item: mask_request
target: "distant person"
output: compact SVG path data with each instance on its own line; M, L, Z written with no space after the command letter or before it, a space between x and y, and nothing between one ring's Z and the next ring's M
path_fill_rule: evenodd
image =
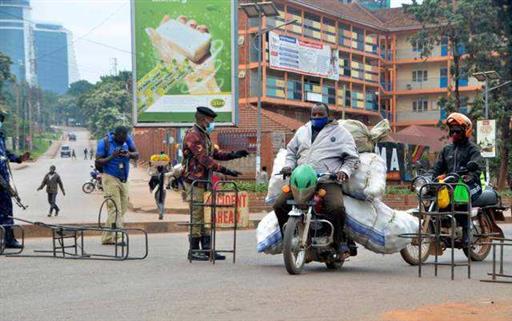
M88 156L88 149L86 148L84 148L84 160L87 160Z
M129 174L130 159L137 159L139 155L132 137L128 133L128 128L120 126L105 137L99 140L96 149L96 166L103 168L102 179L103 189L105 197L111 197L115 203L118 211L116 220L116 209L111 201L107 203L108 211L108 216L106 225L110 227L115 223L117 228L122 228L124 224L124 216L127 210L128 204L128 186L127 181ZM121 237L120 233L110 233L104 232L102 238L102 245L113 245L117 243ZM115 234L117 234L117 240L113 239Z
M267 167L265 166L263 166L262 169L258 175L256 182L258 184L268 184L269 179L268 176Z
M56 203L56 199L58 192L59 187L65 197L65 192L62 181L60 177L56 172L56 167L53 165L51 165L48 172L45 176L40 186L37 190L39 191L43 189L44 186L46 186L46 191L48 195L48 201L50 205L50 209L47 217L51 217L54 209L55 211L55 216L58 216L60 209Z
M72 149L71 157L72 159L76 159L76 154L74 149Z
M92 160L94 156L94 150L92 147L89 153L90 155L90 160Z

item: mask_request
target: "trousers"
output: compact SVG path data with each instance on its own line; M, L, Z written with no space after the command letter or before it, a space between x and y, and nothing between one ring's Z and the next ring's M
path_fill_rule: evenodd
M49 211L50 215L53 211L54 210L59 213L60 209L57 205L56 202L57 193L48 193L48 201L50 205L50 209Z
M110 202L107 203L108 215L106 225L107 227L111 227L115 223L117 228L122 228L124 225L124 218L128 205L128 184L121 182L121 180L113 176L103 173L102 178L103 189L105 197L110 197L115 202L115 206ZM102 243L114 242L115 233L104 232L102 236ZM117 221L116 218L116 206L117 208ZM121 234L118 234L118 238L120 238Z
M204 224L204 207L200 206L192 206L191 225L190 232L190 236L194 238L196 237L200 237L203 235L209 235L210 233L209 228L204 225L194 225L197 224ZM194 202L204 202L204 196L206 189L202 187L195 185L192 192L192 185L188 183L185 183L185 186L187 194L187 201L191 202L192 198Z

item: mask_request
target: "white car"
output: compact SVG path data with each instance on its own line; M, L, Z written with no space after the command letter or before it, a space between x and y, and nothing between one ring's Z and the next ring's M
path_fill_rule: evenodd
M71 150L69 146L67 145L62 145L60 150L60 154L61 158L67 157L71 157Z

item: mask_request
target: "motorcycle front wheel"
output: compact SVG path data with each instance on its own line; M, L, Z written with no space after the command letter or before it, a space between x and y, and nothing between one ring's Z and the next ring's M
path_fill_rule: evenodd
M83 184L82 188L83 192L88 194L93 192L95 188L94 184L90 182L86 182L88 183Z
M419 243L417 237L416 239L412 239L411 243L406 247L400 251L400 254L404 260L410 265L419 265L420 261L419 254ZM430 255L430 249L432 244L430 239L423 239L421 246L421 263L423 263L427 260ZM421 233L428 234L432 234L432 230L430 225Z
M305 262L305 249L300 246L301 241L304 234L304 229L305 227L301 217L290 217L287 222L284 233L283 246L283 256L286 269L288 273L294 275L302 273Z

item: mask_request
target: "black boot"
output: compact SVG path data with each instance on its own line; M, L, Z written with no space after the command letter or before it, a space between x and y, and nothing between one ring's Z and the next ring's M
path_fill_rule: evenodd
M352 256L357 256L357 246L355 242L351 239L348 239L348 245L351 257Z
M202 249L205 250L210 250L211 248L211 235L201 236L201 241ZM215 260L225 260L225 256L215 252ZM207 253L207 254L209 258L209 253Z
M196 250L200 250L199 245L201 238L199 237L189 237L190 245L190 249L188 254L188 258L189 260L202 261L208 261L209 259L207 255L205 253L193 251Z
M23 248L22 244L21 244L15 239L13 230L9 227L6 227L5 230L6 235L5 236L5 246L6 248L15 249L19 249Z

